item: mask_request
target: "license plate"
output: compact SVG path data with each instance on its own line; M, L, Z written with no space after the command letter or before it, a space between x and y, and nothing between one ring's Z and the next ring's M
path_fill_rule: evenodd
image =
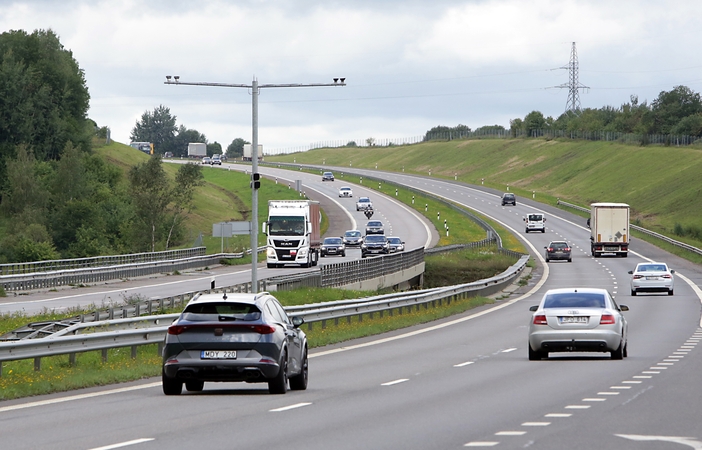
M584 316L562 316L560 317L559 318L559 322L562 323L588 323L588 317Z
M236 359L237 355L237 351L201 351L201 359Z
M605 246L604 249L604 251L619 251L619 247L613 246Z
M660 278L656 276L646 276L646 279L649 280L657 280Z

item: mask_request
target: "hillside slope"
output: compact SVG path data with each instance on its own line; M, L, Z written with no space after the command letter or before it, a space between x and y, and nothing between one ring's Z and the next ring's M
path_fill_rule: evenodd
M486 139L423 143L407 146L371 147L351 147L312 150L306 152L270 157L266 161L295 162L305 164L325 164L331 166L349 166L387 170L448 178L479 185L484 178L484 185L502 190L510 189L518 194L531 197L535 191L537 200L553 204L557 198L584 206L596 201L626 202L632 206L632 220L647 228L671 235L674 231L686 230L681 239L694 245L702 243L702 216L699 211L702 200L702 149L695 147L630 146L610 142L533 139Z

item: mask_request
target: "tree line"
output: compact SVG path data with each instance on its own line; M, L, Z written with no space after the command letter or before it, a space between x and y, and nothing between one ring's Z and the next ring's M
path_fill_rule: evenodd
M132 129L130 139L134 142L149 142L154 144L154 152L163 155L170 153L177 157L188 157L188 143L206 143L207 156L223 153L221 144L217 142L209 143L205 135L194 129L190 129L182 125L176 125L176 117L171 113L169 108L163 105L159 105L153 111L145 111ZM225 153L228 158L242 157L244 145L250 143L241 138L236 138L228 146Z
M607 106L600 108L587 108L575 111L566 111L555 119L551 116L545 117L543 113L537 110L532 111L523 118L510 119L509 129L499 125L485 126L473 130L469 127L460 124L455 127L441 126L434 127L425 133L425 140L430 140L438 136L442 138L463 137L471 135L507 133L508 129L515 137L518 131L531 135L534 130L555 130L569 132L607 132L628 133L640 135L669 135L702 137L702 96L685 86L676 86L670 91L661 91L656 99L649 104L645 101L640 103L637 96L631 95L630 101L617 107Z
M184 221L190 208L195 190L204 180L198 164L182 164L173 180L164 170L160 155L154 155L147 161L130 168L126 175L93 152L94 138L107 136L107 127L100 127L87 117L89 94L83 72L69 50L65 49L53 31L37 30L30 34L22 30L0 33L0 262L20 262L161 250L182 244L185 238Z

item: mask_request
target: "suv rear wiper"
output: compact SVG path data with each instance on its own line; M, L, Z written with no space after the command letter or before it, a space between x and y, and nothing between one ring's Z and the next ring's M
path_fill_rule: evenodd
M233 321L240 320L234 316L224 315L219 315L219 321Z

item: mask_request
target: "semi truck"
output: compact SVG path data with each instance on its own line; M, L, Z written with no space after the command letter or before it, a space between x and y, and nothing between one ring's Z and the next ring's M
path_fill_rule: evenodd
M268 220L262 224L262 232L267 235L267 248L266 259L268 268L275 268L282 267L287 264L294 264L304 267L316 266L319 260L321 241L320 229L321 225L321 215L319 202L310 200L268 200Z
M591 215L589 220L589 224L591 231L591 253L593 257L598 257L605 253L612 253L622 257L627 257L630 237L630 232L629 228L630 220L630 214L629 205L624 203L593 203L591 206Z
M202 158L207 156L207 149L205 143L188 143L188 156L192 158Z

